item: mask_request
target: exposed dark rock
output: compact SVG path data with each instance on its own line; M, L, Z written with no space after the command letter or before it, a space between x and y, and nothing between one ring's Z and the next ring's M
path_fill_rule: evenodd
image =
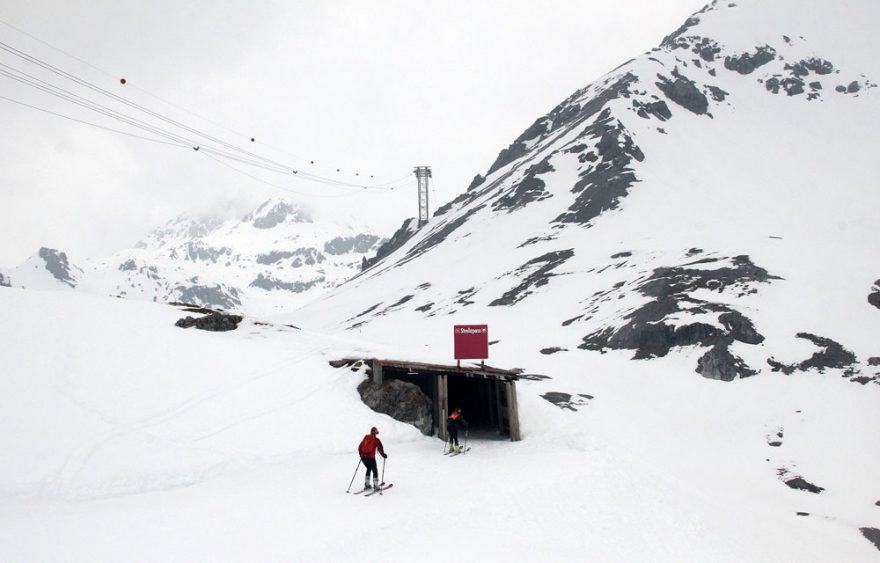
M857 377L851 377L850 381L861 384L861 385L865 385L871 382L877 381L877 378L873 377L863 376L859 376Z
M675 49L681 47L678 41L690 27L697 25L701 20L695 16L691 16L673 33L665 37L661 43L661 46L667 47L671 49Z
M311 220L305 212L294 206L285 202L278 202L268 210L267 207L270 202L265 202L252 214L245 218L253 221L254 228L263 229L270 229L284 222L289 218L295 222L311 222Z
M467 191L471 191L479 187L485 182L486 178L478 173L473 179L469 186L468 185Z
M625 324L617 328L607 327L584 337L579 348L600 351L607 349L635 349L634 360L665 356L672 347L696 345L712 347L698 362L697 372L708 378L730 381L737 377L746 377L756 374L742 360L729 352L728 347L735 339L750 344L760 343L763 338L755 329L751 321L727 305L692 298L690 294L700 289L721 292L728 289L738 291L740 295L752 292L751 284L765 282L777 278L751 263L747 256L737 256L731 260L731 266L705 270L690 267L703 263L716 262L716 258L705 258L683 266L658 268L636 288L640 293L653 299L624 316ZM685 324L679 318L674 325L665 322L670 315L690 312L695 314L718 313L718 322L721 327L701 322ZM593 298L601 298L607 292L601 292Z
M600 93L593 97L582 106L574 101L582 96L585 89L579 90L556 107L546 116L539 119L522 134L507 149L503 149L487 173L490 174L527 154L526 142L545 137L550 134L564 127L581 123L600 112L608 102L627 93L630 84L638 81L637 77L631 73L627 73Z
M271 276L266 276L260 272L257 278L250 283L248 286L263 289L268 291L277 290L282 290L294 293L301 293L308 290L317 285L324 283L326 280L322 275L306 282L297 281L293 282L285 282L277 279Z
M435 246L441 243L451 234L468 221L471 217L482 209L485 205L479 205L469 209L469 210L454 220L444 222L433 228L431 232L411 249L399 263L400 264L410 261L418 257Z
M524 373L519 375L519 378L523 380L536 381L540 381L553 379L549 376L538 374L526 374Z
M857 360L856 356L838 343L830 339L817 336L807 333L798 333L796 336L810 341L823 350L815 353L808 359L796 364L784 364L772 358L767 360L773 371L780 371L786 375L790 375L797 371L806 371L810 369L816 369L823 374L825 369L845 369L855 364Z
M807 333L799 333L795 336L811 341L817 346L824 349L813 354L810 359L800 363L797 367L803 371L813 368L818 369L821 371L827 368L844 368L853 365L856 361L856 356L838 343L830 339L817 336Z
M781 372L786 375L791 375L796 370L796 366L783 364L771 357L767 359L767 363L771 366L771 370L775 372Z
M810 72L820 75L827 75L834 71L834 67L832 63L826 60L818 58L809 58L793 64L786 64L784 69L790 71L793 76L804 77L808 76Z
M540 396L541 397L562 409L577 411L576 406L583 406L588 405L588 401L594 398L590 395L580 394L574 396L568 393L558 392L548 392Z
M632 255L632 252L628 251L624 251L624 252L617 253L611 256L612 259L622 258L624 257L628 257Z
M869 527L863 527L859 529L863 536L868 540L880 551L880 529Z
M226 247L214 248L200 241L191 241L186 243L186 259L194 262L201 261L216 263L223 256L228 256L232 254L231 249Z
M213 331L217 332L235 330L240 322L243 320L243 316L231 315L217 312L213 312L205 316L197 318L189 316L178 320L175 324L176 327L187 328L194 327L201 330Z
M825 488L817 486L807 481L800 477L792 478L784 482L789 487L793 489L802 490L807 491L811 493L817 494L821 493Z
M346 320L347 323L351 321L369 314L379 308L383 304L380 302L370 307L357 315Z
M744 53L738 56L731 56L725 57L724 66L729 70L735 71L744 75L749 74L759 67L764 65L775 59L775 50L767 45L762 47L757 47L755 53Z
M57 250L44 247L40 247L38 254L45 262L45 267L52 275L57 280L72 288L76 287L77 282L72 273L72 268L65 253Z
M118 270L121 271L132 271L137 270L137 265L133 259L130 259L119 265Z
M181 307L184 311L188 312L201 313L199 314L209 315L216 312L220 312L209 308L203 307L193 304L178 302L170 302L169 305L174 306Z
M530 167L522 179L492 205L494 210L505 210L509 213L522 208L531 202L544 200L552 196L545 189L546 183L536 176L555 171L549 161L549 155L539 163Z
M11 279L7 276L0 272L0 287L11 287Z
M880 366L880 357L870 357L868 360L868 365L873 366Z
M522 248L539 242L543 242L555 240L555 235L549 235L547 236L533 237L520 244L517 248Z
M662 100L648 103L643 103L633 98L632 104L637 110L637 115L643 118L648 119L650 115L655 117L661 121L665 121L671 118L672 114L666 103Z
M421 312L426 312L430 310L433 306L434 304L435 303L431 302L416 308L415 310Z
M836 92L845 93L847 90L846 86L839 85L835 87Z
M674 70L673 73L675 80L671 81L665 76L658 74L660 81L655 83L660 89L669 99L688 110L698 115L703 115L707 113L708 109L708 101L706 97L696 86L694 82Z
M399 421L411 424L417 428L425 435L431 435L433 428L432 402L415 384L397 380L386 380L379 386L368 379L358 385L357 390L364 403L373 410L380 413L386 414Z
M573 249L567 249L548 253L531 260L512 273L518 275L539 265L532 273L525 277L519 285L505 292L503 296L491 302L488 306L503 306L512 305L528 296L537 288L547 284L550 278L556 275L551 272L574 255Z
M389 310L402 305L414 298L414 295L406 295L388 307L379 314L383 314Z
M810 516L810 513L804 512L799 512L801 511L797 512L796 513L797 516L802 516L807 517L805 516Z
M724 101L729 93L720 88L710 85L705 86L709 91L713 99L718 102Z
M856 81L852 81L847 87L847 92L850 93L854 93L858 92L861 88L858 82Z
M178 301L197 304L210 307L215 307L223 309L232 309L241 305L238 289L231 287L228 288L219 284L215 284L210 286L198 284L198 278L196 277L189 280L192 285L187 286L183 285L179 285L173 289L173 293Z
M781 443L783 442L775 440L773 441L769 441L768 444L769 446L774 447L779 447L783 444Z
M629 190L637 181L635 174L630 165L633 159L640 161L644 160L644 155L623 125L612 117L611 112L606 109L600 114L595 123L585 129L582 136L597 139L596 148L601 160L582 172L571 192L580 194L566 212L554 219L554 222L586 224L606 210L615 209L621 199L627 195Z
M487 174L491 174L502 167L524 156L527 152L527 146L522 142L516 141L507 148L501 151L495 161L490 167Z
M756 331L751 320L747 318L737 311L731 311L720 315L718 319L728 330L733 338L738 341L753 345L759 344L764 341L764 337Z
M460 291L457 292L457 297L459 297L455 302L466 306L475 303L469 299L478 292L478 288L473 287L466 290Z
M414 217L405 220L401 226L394 234L391 239L383 244L378 248L375 256L362 262L362 271L369 268L383 259L405 244L415 233L417 229L417 221Z
M291 265L298 268L304 264L311 265L322 263L327 259L321 252L314 248L299 248L292 251L273 251L268 253L260 254L256 257L256 262L260 264L270 265L289 258L295 258Z
M353 237L337 237L324 243L324 251L332 255L339 255L353 252L358 253L365 253L371 250L379 240L378 236L366 234L359 234Z
M540 353L546 355L550 355L558 352L567 351L567 349L566 348L556 347L548 347L550 348L545 348L540 350Z
M868 296L868 303L875 307L880 308L880 280L877 280L874 284L872 291Z
M804 81L798 78L785 78L780 80L776 77L772 77L767 80L764 87L769 91L775 94L779 93L780 87L790 96L802 94L804 91Z
M720 344L715 346L705 353L698 361L696 372L706 378L724 381L732 381L738 377L743 378L758 374L758 372L749 368L741 358L733 355L725 345Z

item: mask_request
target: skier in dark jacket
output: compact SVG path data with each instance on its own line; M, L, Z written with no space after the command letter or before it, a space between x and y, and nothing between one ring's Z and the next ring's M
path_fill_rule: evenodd
M461 451L458 440L458 431L461 426L467 428L469 423L464 419L461 408L456 408L449 416L447 420L447 430L449 437L450 450L457 453Z
M376 461L375 457L375 453L378 449L379 454L384 458L388 457L384 450L382 443L377 436L379 432L376 427L372 427L370 433L363 438L358 448L358 452L366 469L364 489L370 489L370 475L372 472L373 478L373 489L378 490L380 486Z

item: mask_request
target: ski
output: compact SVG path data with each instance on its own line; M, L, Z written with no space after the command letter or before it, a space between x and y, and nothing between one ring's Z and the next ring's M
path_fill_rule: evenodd
M351 494L358 495L374 489L369 488L365 488L357 491Z
M471 449L470 447L467 448L462 450L458 452L453 452L450 457L453 457L465 453Z
M377 493L382 493L393 486L393 482L392 484L382 484L380 489L376 490L373 490L364 495L366 497L374 495Z

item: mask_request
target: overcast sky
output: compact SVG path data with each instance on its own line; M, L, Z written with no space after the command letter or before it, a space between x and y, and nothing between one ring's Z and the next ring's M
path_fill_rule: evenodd
M270 197L284 197L312 206L317 212L352 213L382 235L389 235L404 219L418 213L412 166L431 165L434 176L433 209L464 191L475 174L485 172L498 153L534 121L575 91L627 60L653 47L703 5L705 0L457 1L248 1L4 0L0 9L0 22L0 43L35 59L29 61L0 49L0 71L23 73L170 131L173 127L41 68L43 63L223 141L296 169L347 182L401 185L395 190L351 190L311 182L226 160L218 164L206 151L152 142L70 121L77 119L143 136L155 136L0 75L0 96L66 116L62 118L0 98L0 267L13 267L44 246L62 249L75 261L127 248L153 228L182 213L237 213Z

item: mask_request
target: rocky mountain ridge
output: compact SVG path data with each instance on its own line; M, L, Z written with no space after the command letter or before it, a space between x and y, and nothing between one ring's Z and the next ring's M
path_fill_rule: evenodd
M278 199L268 201L240 219L198 218L181 216L156 229L130 249L105 258L86 260L79 266L72 263L66 253L55 249L43 248L24 264L8 273L2 280L6 285L44 289L75 289L120 297L170 302L182 302L226 310L270 312L296 306L343 282L357 272L366 256L382 242L379 236L363 232L352 227L318 222L305 210L289 202Z
M368 334L372 324L379 333L400 319L498 318L507 323L526 317L556 341L532 344L535 349L560 352L629 350L637 360L696 352L690 368L705 377L728 381L780 368L779 355L811 353L801 341L812 342L827 361L805 362L801 355L782 363L817 370L836 369L844 376L880 384L880 374L866 362L880 351L867 335L879 327L872 286L877 277L878 249L872 241L870 208L878 198L868 179L880 173L865 145L877 139L878 103L873 76L851 62L871 61L840 50L835 30L819 28L793 1L766 5L752 1L734 3L712 2L654 48L575 93L527 128L460 196L438 210L432 221L420 229L406 222L359 277L320 305L325 311L338 295L339 311L325 313L323 322ZM832 17L857 19L868 4L851 5L845 15L825 2L815 2ZM393 298L371 289L381 286L398 288ZM840 306L834 315L823 314L825 301ZM848 354L824 354L830 348L848 350ZM833 233L816 225L839 225ZM455 272L447 280L438 272Z

